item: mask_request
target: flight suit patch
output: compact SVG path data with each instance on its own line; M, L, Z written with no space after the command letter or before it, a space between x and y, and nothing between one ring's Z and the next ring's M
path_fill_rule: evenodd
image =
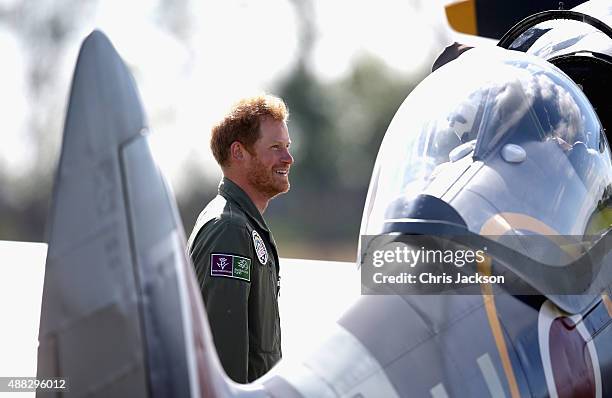
M211 265L210 272L211 276L220 277L226 277L239 279L250 282L250 271L251 259L244 257L230 254L214 253L211 256Z
M256 232L258 231L253 230L252 233L252 237L256 254L257 254L258 259L261 264L264 265L266 264L268 259L268 255L266 247L262 239L258 233Z

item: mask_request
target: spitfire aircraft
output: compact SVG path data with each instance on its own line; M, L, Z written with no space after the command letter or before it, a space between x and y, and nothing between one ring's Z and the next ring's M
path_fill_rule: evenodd
M609 99L612 56L612 6L592 0L569 11L547 11L529 16L509 30L494 48L472 48L434 71L408 96L392 120L379 151L363 213L361 235L387 238L386 242L397 243L406 237L445 235L453 245L488 247L485 258L474 268L490 276L502 275L519 282L509 287L490 283L468 287L469 294L419 294L415 291L373 291L370 285L335 325L327 340L306 358L286 358L262 378L249 385L237 385L225 375L217 357L194 272L185 252L185 240L175 201L148 148L146 117L132 76L106 36L95 30L83 43L75 69L53 197L39 335L38 378L69 377L70 391L38 392L42 395L121 397L436 397L612 397L612 253L610 246L612 166L608 132L612 130L612 111ZM363 277L377 239L361 242L359 259Z

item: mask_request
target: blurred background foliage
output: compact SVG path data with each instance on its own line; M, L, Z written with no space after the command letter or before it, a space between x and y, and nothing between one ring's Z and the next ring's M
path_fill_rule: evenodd
M426 68L410 75L390 67L377 57L365 54L356 58L347 73L337 79L321 79L314 71L311 60L313 43L317 36L315 18L311 1L290 1L297 17L298 57L290 70L272 81L266 90L283 98L290 109L289 127L296 161L290 176L292 187L289 193L272 201L265 215L278 243L281 256L354 261L363 206L377 150L388 125L398 107L412 89L427 73ZM0 32L10 32L17 37L27 68L19 98L23 98L24 120L21 131L31 149L28 159L17 171L0 159L0 240L45 241L44 227L50 202L55 166L58 160L61 136L75 51L94 18L98 0L68 0L42 1L0 1ZM209 173L192 158L185 161L181 169L182 178L191 181L175 191L187 237L202 207L215 196L219 173ZM193 18L189 16L191 4L188 0L158 0L153 14L159 26L179 41L191 46ZM165 117L163 111L147 109L152 123ZM138 83L139 73L146 65L131 66ZM0 132L0 145L10 136ZM11 112L11 104L3 104L3 112ZM416 56L433 58L434 53Z

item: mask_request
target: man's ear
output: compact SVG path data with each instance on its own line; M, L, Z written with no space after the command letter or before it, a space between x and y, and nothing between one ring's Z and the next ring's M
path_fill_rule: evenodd
M243 145L239 141L235 141L231 144L230 149L230 155L232 159L239 160L243 160L245 156L245 149Z

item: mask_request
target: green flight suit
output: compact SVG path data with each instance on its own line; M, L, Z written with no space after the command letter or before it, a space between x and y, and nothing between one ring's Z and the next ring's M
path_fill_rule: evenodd
M229 179L223 178L218 189L218 194L200 214L188 242L188 251L194 265L218 354L226 373L235 381L241 383L251 382L269 371L281 358L280 320L278 306L279 278L279 262L275 242L261 214L245 192Z

